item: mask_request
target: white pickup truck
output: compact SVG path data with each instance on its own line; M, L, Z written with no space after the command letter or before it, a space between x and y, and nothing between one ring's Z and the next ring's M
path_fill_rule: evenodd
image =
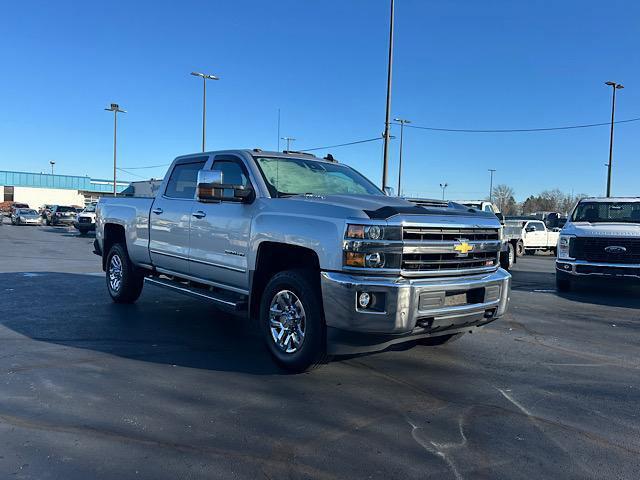
M101 255L109 293L115 302L136 302L145 282L210 301L223 308L243 313L258 321L266 346L279 365L300 372L323 360L326 355L380 350L397 343L441 344L482 327L503 315L508 307L511 276L497 264L501 241L501 225L494 215L435 200L415 204L385 194L362 175L328 156L324 160L308 154L267 152L256 149L201 153L179 157L174 161L154 198L124 197L101 199L97 207L95 252Z
M513 247L517 256L522 256L525 254L533 254L537 251L550 251L555 254L560 233L560 229L549 229L542 220L509 219L505 221L504 230L505 240L509 242Z

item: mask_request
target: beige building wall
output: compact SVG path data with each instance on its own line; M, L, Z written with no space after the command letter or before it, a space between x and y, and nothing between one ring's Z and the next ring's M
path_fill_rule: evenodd
M84 196L77 190L39 188L22 187L14 187L14 202L26 203L32 208L37 209L46 204L84 206ZM5 193L2 190L2 195Z

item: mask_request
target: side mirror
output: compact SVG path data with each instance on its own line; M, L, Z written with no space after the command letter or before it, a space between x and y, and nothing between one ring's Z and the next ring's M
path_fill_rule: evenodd
M496 216L499 220L502 225L504 225L504 214L503 214L500 212L494 214L496 215Z
M247 186L228 184L224 184L223 171L213 170L199 170L197 180L196 197L197 201L207 203L225 201L248 202L252 200L254 196L254 192L252 186Z
M394 196L394 191L393 187L386 186L383 190L386 195L389 196Z

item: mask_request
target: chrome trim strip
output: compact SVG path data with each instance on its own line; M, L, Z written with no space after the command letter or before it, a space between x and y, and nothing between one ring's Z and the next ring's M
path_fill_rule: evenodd
M161 287L166 288L190 295L193 295L227 305L235 308L237 305L237 303L224 300L192 290L187 288L181 287L149 277L145 277L145 281Z
M455 253L454 247L461 242L457 241L406 241L403 250L403 254L430 254ZM486 241L471 241L465 242L474 247L469 253L498 252L501 248L501 240L488 240Z
M178 277L184 279L227 290L244 295L250 295L248 290L219 283L192 276L185 274L162 268L156 267L157 272Z

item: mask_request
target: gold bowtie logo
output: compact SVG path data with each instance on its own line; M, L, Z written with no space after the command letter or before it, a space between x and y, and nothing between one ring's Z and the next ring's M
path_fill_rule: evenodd
M468 255L468 253L474 249L473 245L471 245L465 240L460 240L460 243L455 245L454 249L458 254L460 256L464 256Z

